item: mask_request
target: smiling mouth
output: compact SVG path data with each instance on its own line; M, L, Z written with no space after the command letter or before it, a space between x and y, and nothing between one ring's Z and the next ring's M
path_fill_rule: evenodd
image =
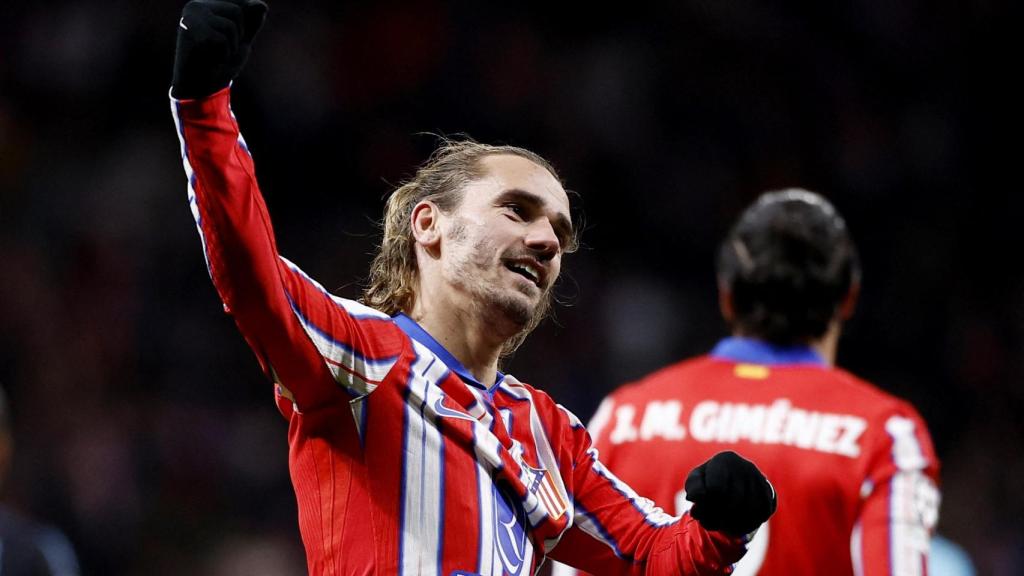
M529 264L514 262L506 262L505 267L511 271L522 276L538 287L540 287L540 273L535 267Z

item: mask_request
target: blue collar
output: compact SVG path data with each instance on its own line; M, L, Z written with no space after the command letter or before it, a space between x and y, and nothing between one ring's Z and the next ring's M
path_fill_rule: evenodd
M488 390L488 387L482 384L465 368L463 364L438 342L416 322L403 313L399 313L393 317L397 326L403 330L408 336L426 347L433 353L451 370L458 374L463 381L482 390ZM496 375L495 387L502 382L505 375L499 371Z
M722 340L715 346L710 355L715 358L738 362L767 365L808 364L827 367L826 361L812 347L800 345L794 346L777 346L756 339L737 337L730 337Z

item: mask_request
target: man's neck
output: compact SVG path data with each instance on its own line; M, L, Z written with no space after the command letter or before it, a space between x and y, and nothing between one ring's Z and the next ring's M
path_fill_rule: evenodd
M493 325L485 320L485 315L464 310L449 311L443 306L434 306L422 305L418 301L408 315L417 323L465 367L468 372L480 383L489 388L496 380L498 363L505 340L496 335Z
M841 327L841 323L837 320L833 320L829 325L829 327L823 336L819 339L810 342L810 346L819 353L829 366L834 366Z

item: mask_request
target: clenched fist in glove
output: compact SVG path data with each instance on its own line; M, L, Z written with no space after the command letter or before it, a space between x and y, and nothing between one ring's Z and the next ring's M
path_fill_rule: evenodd
M172 96L179 99L189 99L205 97L227 86L241 71L250 53L252 41L262 26L269 6L261 0L192 0L184 6L179 24L172 84Z
M734 536L746 535L754 531L774 513L777 504L775 491L771 484L754 464L731 451L719 453L690 472L685 483L686 498L694 503L689 513L706 529L724 532Z

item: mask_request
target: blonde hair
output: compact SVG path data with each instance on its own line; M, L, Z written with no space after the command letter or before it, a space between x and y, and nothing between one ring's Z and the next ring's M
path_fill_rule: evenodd
M493 155L515 155L531 161L544 168L560 181L552 165L540 156L528 150L514 146L481 144L470 139L456 140L442 139L441 144L415 173L414 177L400 185L387 199L382 225L383 237L377 253L372 262L369 276L362 300L364 304L390 315L411 310L415 301L418 273L411 222L412 209L423 200L433 201L443 212L449 213L457 208L462 201L465 185L486 175L480 160ZM507 347L507 352L511 352L540 321L541 316ZM571 252L577 245L574 237L564 251Z

